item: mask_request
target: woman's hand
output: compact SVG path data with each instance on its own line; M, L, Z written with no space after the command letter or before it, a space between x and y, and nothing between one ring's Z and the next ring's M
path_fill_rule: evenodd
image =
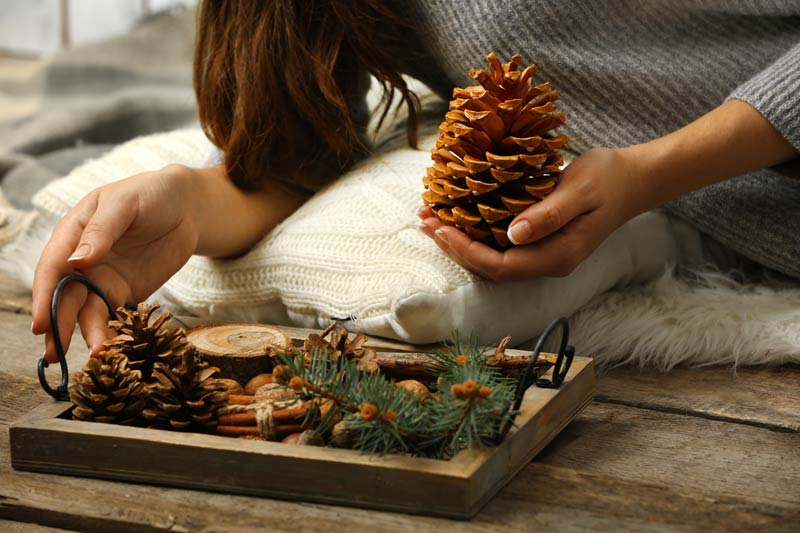
M35 334L46 334L45 358L54 363L56 358L49 318L50 300L58 280L78 269L97 284L115 307L144 300L180 268L193 253L198 241L197 227L189 215L187 188L191 168L171 166L159 171L145 173L98 188L82 199L57 225L39 260L33 287L32 329ZM91 353L98 353L107 336L108 311L100 298L91 293L82 285L74 283L65 288L59 306L59 327L64 348L68 349L75 323L79 323Z
M629 166L620 151L605 148L589 150L566 168L555 191L542 201L532 206L516 217L510 226L509 237L517 245L502 253L473 240L456 228L442 224L429 207L423 207L419 213L422 220L422 231L434 240L445 253L462 266L490 280L501 281L528 279L545 276L562 277L569 274L611 233L636 213L638 201L628 173Z
M44 357L51 362L57 361L49 318L50 302L55 286L62 277L78 270L98 285L114 307L143 301L179 270L194 253L218 257L227 257L243 253L302 203L306 198L275 182L269 182L262 192L245 192L237 189L230 181L221 166L204 169L194 169L179 165L170 165L159 171L143 173L96 189L81 200L57 225L39 260L33 286L32 329L34 334L46 334ZM68 349L74 327L78 323L92 355L98 353L109 335L107 327L108 313L104 303L82 285L76 283L65 287L59 305L59 328L64 349Z
M644 144L617 149L600 148L589 150L566 168L555 192L519 215L510 224L509 239L520 244L501 253L472 240L456 228L443 225L428 207L421 208L422 231L434 240L443 251L462 266L491 280L501 281L568 275L612 232L632 217L696 189L758 169L774 165L798 156L798 151L754 108L744 101L730 100L692 123L675 132Z

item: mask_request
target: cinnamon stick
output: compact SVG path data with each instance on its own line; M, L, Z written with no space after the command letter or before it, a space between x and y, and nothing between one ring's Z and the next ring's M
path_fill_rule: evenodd
M244 412L220 415L218 423L223 426L253 426L257 425L257 416L256 411L248 411ZM273 421L277 424L300 421L302 421L308 410L307 406L292 408L277 410L272 412Z
M240 395L230 394L228 404L231 405L248 405L253 402L255 396L249 395Z

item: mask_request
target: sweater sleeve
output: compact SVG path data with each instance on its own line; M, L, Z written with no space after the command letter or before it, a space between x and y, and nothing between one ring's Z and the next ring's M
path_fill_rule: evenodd
M796 149L800 150L800 42L791 48L768 67L751 78L735 89L727 99L740 99L750 104L762 114Z

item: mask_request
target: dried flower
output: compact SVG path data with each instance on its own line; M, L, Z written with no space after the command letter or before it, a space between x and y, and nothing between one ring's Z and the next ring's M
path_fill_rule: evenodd
M395 421L396 421L397 417L397 415L393 410L389 410L385 412L384 411L383 417L388 420Z
M278 383L285 384L287 379L291 373L289 367L285 365L279 365L274 368L272 374L274 378Z
M288 387L296 391L301 390L305 385L305 381L302 377L298 376L293 376L288 383Z
M372 421L376 418L378 411L377 407L373 404L369 403L364 403L359 406L359 412L362 419L363 420L368 422Z
M474 397L478 391L478 386L476 382L472 380L467 380L462 384L464 396L469 397Z
M458 356L454 359L454 363L457 365L462 366L466 365L469 361L468 357L467 356L462 354Z
M478 396L483 399L484 399L488 398L492 391L491 387L485 386L481 386L478 391Z
M462 384L455 384L451 386L451 392L455 397L460 398L464 397L464 388Z

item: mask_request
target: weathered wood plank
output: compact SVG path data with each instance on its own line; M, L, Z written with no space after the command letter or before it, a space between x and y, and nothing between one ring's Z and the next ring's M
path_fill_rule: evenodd
M30 332L31 320L30 316L6 311L0 311L0 370L15 376L24 376L36 378L36 365L42 354L44 347L44 336L36 337ZM67 356L70 372L80 369L86 361L88 353L85 342L76 328ZM60 373L58 365L53 365L47 370L47 374L52 384L56 384L60 378Z
M66 530L42 526L34 523L20 522L14 522L6 520L0 520L0 531L7 533L52 533L66 531Z
M0 272L0 311L9 311L13 313L21 313L30 315L31 309L31 295L30 291L4 273Z
M799 510L800 504L800 440L796 434L768 430L763 428L604 403L594 402L561 433L537 458L538 462L577 469L583 472L636 482L667 485L686 492L737 498Z
M598 400L661 411L682 413L711 419L722 420L786 431L800 432L800 366L785 366L777 368L740 368L736 370L726 367L681 368L665 374L652 370L621 368L602 373L598 377Z
M327 531L344 527L359 531L430 531L456 527L463 531L528 531L549 528L560 531L610 530L621 531L696 531L699 525L710 530L791 531L800 516L800 511L768 503L756 503L746 499L688 492L666 485L637 482L533 462L472 521L459 523L441 519L218 494L209 494L177 489L153 490L147 487L33 474L0 475L0 516L55 527L125 531L213 531L222 529L292 531Z

